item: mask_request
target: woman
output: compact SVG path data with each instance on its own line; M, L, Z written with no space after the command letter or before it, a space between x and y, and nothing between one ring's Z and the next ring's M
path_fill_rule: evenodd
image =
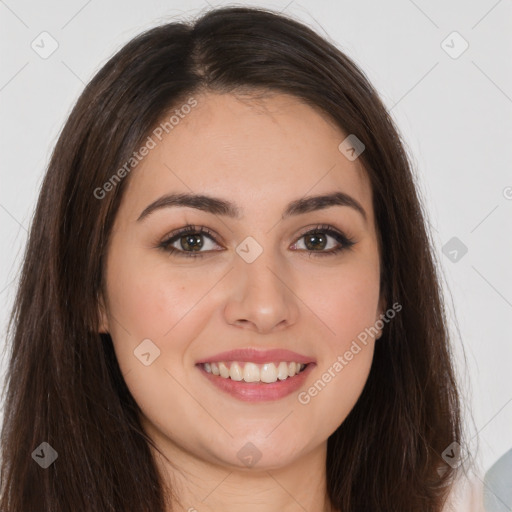
M2 442L2 511L134 511L207 510L410 511L439 512L445 504L458 467L461 436L459 405L440 287L419 198L399 135L371 84L349 58L302 24L272 12L247 8L223 8L208 12L192 24L171 23L145 32L126 45L98 72L75 105L56 146L42 188L31 231L12 319L12 350L8 374Z

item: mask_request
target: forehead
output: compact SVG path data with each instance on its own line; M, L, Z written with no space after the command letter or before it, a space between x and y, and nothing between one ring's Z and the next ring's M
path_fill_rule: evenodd
M366 172L358 160L350 161L339 151L338 146L348 136L329 117L293 96L275 93L264 96L207 93L195 96L196 107L182 111L179 104L164 117L161 125L168 128L150 134L154 146L131 174L123 203L139 213L149 202L169 192L205 193L228 199L240 205L244 214L253 212L260 215L262 210L271 210L300 197L338 191L349 194L362 204L371 219L372 215L370 184ZM172 125L164 124L177 109L181 114Z

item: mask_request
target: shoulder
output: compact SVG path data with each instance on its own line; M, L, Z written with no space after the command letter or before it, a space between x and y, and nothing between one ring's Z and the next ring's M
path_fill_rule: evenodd
M476 476L462 476L454 483L446 504L442 512L485 512L484 503L484 486L482 480Z

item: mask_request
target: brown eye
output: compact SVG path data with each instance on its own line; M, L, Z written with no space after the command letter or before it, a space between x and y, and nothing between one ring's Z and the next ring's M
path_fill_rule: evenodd
M202 257L207 253L217 250L215 246L219 247L212 233L204 227L186 226L172 233L163 241L157 246L172 255L187 257Z
M304 236L306 248L309 250L324 250L327 243L327 237L322 233L312 233Z
M304 248L300 247L300 243L299 241L294 244L294 248L302 249L316 256L322 256L333 255L348 249L353 246L356 242L340 232L329 226L317 226L317 227L301 235L299 240L304 239Z
M196 251L200 250L203 246L203 242L202 237L204 235L198 234L190 234L179 237L179 241L182 249L186 251Z

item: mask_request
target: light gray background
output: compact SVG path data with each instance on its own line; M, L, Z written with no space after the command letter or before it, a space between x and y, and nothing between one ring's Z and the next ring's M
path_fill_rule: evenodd
M512 347L510 330L512 314L512 222L512 69L512 4L510 0L454 1L395 0L391 1L277 1L268 2L241 2L237 5L257 5L277 9L298 18L335 43L361 66L381 95L398 124L418 175L419 185L430 218L432 233L445 282L444 286L468 417L472 414L469 450L476 453L477 440L483 472L512 446ZM5 346L5 326L14 295L22 255L39 188L52 148L66 117L86 83L116 50L139 32L163 22L192 17L209 6L203 1L94 0L46 1L0 0L1 71L0 76L1 134L0 199L0 309L1 347ZM59 43L56 51L44 60L31 47L32 41L42 47L40 34L45 30ZM456 236L469 251L455 262L442 252L443 246ZM470 46L458 57L464 43L451 32L457 31ZM462 346L466 352L467 365L463 361ZM0 369L5 373L5 360Z

